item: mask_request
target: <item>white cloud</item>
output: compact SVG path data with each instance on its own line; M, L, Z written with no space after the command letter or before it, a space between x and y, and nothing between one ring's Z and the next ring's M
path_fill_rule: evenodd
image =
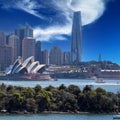
M109 1L111 0L53 0L54 6L55 4L56 9L60 10L61 12L65 17L67 21L66 20L66 25L54 26L48 27L45 29L41 29L43 28L38 27L34 29L35 31L35 36L36 38L41 40L44 41L44 40L47 41L51 39L53 39L56 37L54 36L59 36L58 39L58 40L62 40L60 39L59 39L61 34L61 38L65 39L62 35L62 34L66 34L68 35L69 33L69 36L71 32L72 20L73 12L76 11L81 11L82 21L82 25L86 25L91 23L95 21L100 17L101 17L103 13L105 10L105 4Z
M82 25L86 25L91 23L93 22L100 17L103 13L105 9L105 6L106 0L53 0L54 3L57 7L57 9L60 9L68 20L69 20L70 23L72 19L72 15L73 11L81 11L82 21Z
M92 23L98 19L102 16L105 10L105 4L110 1L114 1L112 0L50 0L54 8L55 9L60 11L60 15L62 14L64 17L63 21L67 22L63 25L62 26L60 22L59 25L52 25L47 27L43 29L43 28L38 26L34 28L34 34L35 38L40 40L43 41L47 41L52 39L56 39L56 38L60 40L65 39L65 37L63 37L63 34L68 35L70 35L71 31L72 21L73 12L76 11L81 11L82 21L82 25L86 25ZM44 20L47 16L45 16L41 15L38 11L38 8L40 11L41 7L47 8L47 6L38 4L38 1L36 0L19 0L15 2L14 0L13 0L15 5L9 4L5 4L4 7L7 8L11 8L9 7L20 9L26 11L26 12L31 14ZM48 4L49 6L49 3L45 3Z
M43 29L39 27L34 28L34 35L37 40L45 41L49 41L51 39L65 40L67 38L63 37L63 35L67 35L70 34L71 30L71 26L68 24L69 25L61 26L52 26L45 29Z
M31 14L42 19L44 19L44 17L38 13L39 12L35 9L40 9L42 6L37 3L36 1L27 0L24 0L16 2L16 6L14 6L15 8L20 9L26 11L26 12Z

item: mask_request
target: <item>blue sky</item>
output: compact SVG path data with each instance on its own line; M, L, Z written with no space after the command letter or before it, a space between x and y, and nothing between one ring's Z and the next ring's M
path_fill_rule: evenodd
M15 28L21 27L22 26L26 23L30 24L34 30L34 37L38 40L42 41L42 49L46 49L45 48L50 50L52 46L56 45L61 47L63 51L68 51L70 50L71 32L72 20L73 12L75 11L79 11L79 9L82 13L82 30L83 28L82 34L83 44L82 59L83 61L96 60L98 59L98 55L101 54L103 60L109 60L117 63L120 64L120 9L119 4L120 6L120 0L0 0L0 31L4 31L8 34L13 32Z

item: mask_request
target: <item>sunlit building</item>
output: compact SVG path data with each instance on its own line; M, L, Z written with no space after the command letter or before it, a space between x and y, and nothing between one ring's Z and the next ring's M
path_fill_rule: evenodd
M35 56L35 39L34 39L31 37L26 37L28 38L24 38L22 42L22 56L23 60L24 60L31 56Z
M19 43L19 39L16 35L12 34L10 37L9 35L8 44L12 49L12 62L13 64L18 57L18 49Z
M60 47L56 46L54 46L51 50L49 56L49 63L52 64L57 65L61 65L62 63L62 52Z
M77 64L81 61L82 51L82 30L81 25L82 27L81 18L81 12L79 11L75 12L74 11L73 22L72 28L71 43L71 60L72 64L78 65Z
M41 71L45 66L45 64L39 64L39 61L34 61L34 56L30 56L30 57L23 61L22 60L20 57L16 60L12 66L13 67L9 67L11 68L7 71L6 70L6 74L35 74L41 72Z
M33 37L33 30L27 23L25 26L17 29L15 29L15 36L16 34L19 38L19 44L20 42L19 47L19 56L22 56L22 40L27 37Z

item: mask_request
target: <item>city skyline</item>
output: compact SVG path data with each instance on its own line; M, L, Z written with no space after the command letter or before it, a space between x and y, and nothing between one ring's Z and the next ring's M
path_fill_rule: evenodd
M95 0L94 3L89 0L83 1L84 0L79 0L76 2L72 0L72 3L68 0L64 0L65 2L57 0L51 0L49 3L49 0L44 0L46 1L39 0L39 2L36 0L24 0L20 2L15 2L15 0L7 1L1 0L0 3L0 15L1 19L0 24L0 31L5 31L3 32L9 33L14 32L15 29L20 27L24 25L25 23L29 23L31 25L35 32L35 38L42 41L42 49L46 49L46 47L49 51L53 46L59 46L61 47L63 51L70 51L71 31L71 27L72 23L71 23L73 12L77 10L81 10L82 14L83 28L82 26L83 40L83 46L82 61L98 60L98 55L101 54L102 58L102 60L109 60L117 63L120 64L120 50L119 46L120 34L119 35L120 27L120 17L119 12L120 10L119 5L120 1L118 0L105 0L103 3L103 0ZM93 7L89 6L92 4ZM65 7L66 4L66 9Z

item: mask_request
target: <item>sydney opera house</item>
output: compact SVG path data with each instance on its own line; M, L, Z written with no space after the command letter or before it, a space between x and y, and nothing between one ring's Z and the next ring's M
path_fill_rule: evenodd
M12 66L12 68L11 66L7 72L6 71L7 76L9 74L26 74L29 73L27 74L33 73L34 74L42 72L42 71L45 67L46 65L45 64L41 64L37 61L34 61L34 57L32 56L26 59L26 60L22 62L22 59L20 58L18 58Z
M40 80L51 80L51 76L50 78L49 74L43 74L43 70L44 71L46 66L45 64L41 64L37 61L34 61L34 56L32 56L28 58L24 61L22 61L22 58L18 58L11 67L10 66L8 70L6 70L6 78L11 79L22 79L26 80L24 79Z

